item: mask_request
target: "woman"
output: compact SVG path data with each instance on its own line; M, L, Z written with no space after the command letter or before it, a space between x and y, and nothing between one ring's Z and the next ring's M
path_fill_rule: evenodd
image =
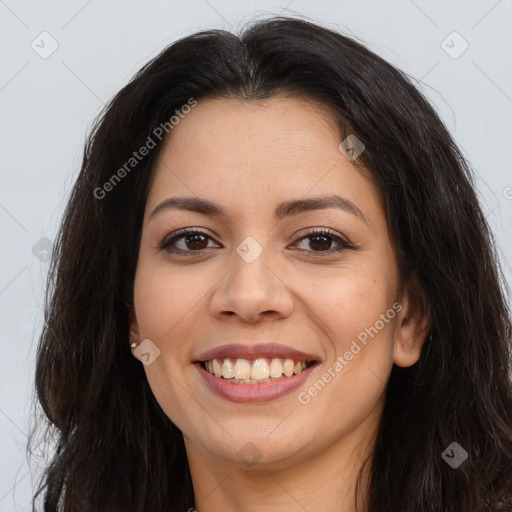
M488 226L478 203L469 167L433 109L401 72L349 38L299 19L274 18L253 25L240 38L223 31L202 32L173 43L143 68L112 100L91 133L61 229L50 277L46 322L38 350L36 389L58 447L38 491L46 511L161 511L302 510L392 512L512 510L511 325Z

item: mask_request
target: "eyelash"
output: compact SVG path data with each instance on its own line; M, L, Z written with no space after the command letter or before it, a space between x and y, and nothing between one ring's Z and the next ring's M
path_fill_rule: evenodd
M179 254L190 255L195 253L200 254L210 248L209 247L197 250L185 250L174 248L171 246L178 241L188 236L201 235L213 240L213 239L207 232L197 228L183 228L165 237L159 245L159 249L167 252L171 254ZM328 237L338 244L338 248L319 251L308 250L306 251L319 255L338 253L346 249L356 249L349 242L338 235L333 231L327 228L309 228L306 233L297 240L295 244L304 240L318 236ZM305 249L297 249L302 251Z

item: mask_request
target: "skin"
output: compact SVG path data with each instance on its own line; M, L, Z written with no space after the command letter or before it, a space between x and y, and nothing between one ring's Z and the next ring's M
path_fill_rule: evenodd
M327 108L306 99L275 97L269 100L245 101L226 99L204 99L173 129L161 153L147 201L134 286L134 309L130 316L131 344L149 339L160 349L160 356L144 369L153 393L166 414L183 431L194 487L197 512L337 510L354 511L354 482L365 458L371 454L384 400L384 391L393 363L407 367L417 362L429 324L412 298L412 285L399 290L397 261L379 191L337 148L343 138ZM274 401L262 403L233 403L210 392L193 363L201 352L225 343L248 344L275 342L315 355L320 362L300 388ZM403 307L306 406L298 402L299 393L311 387L350 347L352 342L397 302ZM275 219L274 210L280 202L335 194L354 203L368 221L342 209L331 207ZM226 210L222 218L179 209L164 209L150 218L155 207L169 197L204 197ZM209 236L202 245L186 244L184 237L173 245L189 253L176 255L159 247L164 238L183 227L200 228ZM328 228L352 244L340 252L327 252L339 246L335 239L320 240L305 237L307 228ZM235 250L247 236L252 236L264 250L250 265ZM249 466L236 455L250 441L257 463ZM364 510L367 473L363 472L362 502L357 510Z

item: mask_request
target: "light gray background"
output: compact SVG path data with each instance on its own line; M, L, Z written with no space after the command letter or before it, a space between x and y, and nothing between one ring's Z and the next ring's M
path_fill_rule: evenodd
M446 1L406 0L384 1L333 1L323 0L247 1L224 0L150 1L102 1L98 0L29 2L0 0L1 67L0 72L0 224L1 228L0 275L1 354L0 361L0 512L28 511L37 465L30 471L24 456L31 408L35 348L41 328L44 282L48 268L43 251L55 236L65 201L80 164L85 134L102 105L121 88L141 65L171 42L194 31L210 28L239 29L244 22L274 14L300 15L361 39L373 50L415 78L424 94L432 101L478 175L478 187L486 216L496 236L508 283L512 283L512 174L511 170L512 152L512 0ZM31 47L31 43L42 52L51 49L52 39L39 35L46 30L58 44L57 50L45 60ZM465 42L451 32L456 31L470 46L457 58ZM43 252L32 249L38 243Z

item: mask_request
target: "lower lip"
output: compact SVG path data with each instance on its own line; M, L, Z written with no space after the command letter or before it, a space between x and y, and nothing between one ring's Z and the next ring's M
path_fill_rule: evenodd
M195 365L208 387L217 395L222 398L233 402L244 403L251 403L266 402L275 400L290 393L301 385L307 378L312 369L316 364L304 370L299 374L266 383L242 384L232 383L228 380L221 377L216 377L203 368L200 363L196 363Z

